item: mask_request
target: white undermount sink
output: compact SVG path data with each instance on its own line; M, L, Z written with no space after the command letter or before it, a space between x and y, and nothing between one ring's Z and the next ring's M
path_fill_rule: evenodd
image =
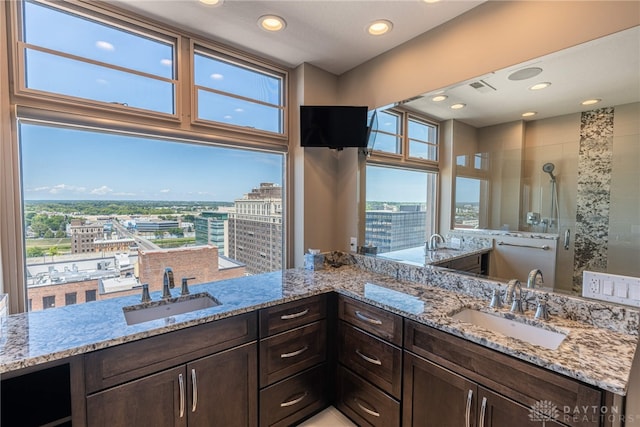
M154 301L131 306L122 307L125 319L128 325L132 325L148 321L160 319L213 307L221 305L220 301L205 292L182 296L166 300Z
M452 316L452 318L503 334L510 337L519 339L526 342L553 350L557 349L566 337L566 334L553 331L501 317L473 309L464 309Z

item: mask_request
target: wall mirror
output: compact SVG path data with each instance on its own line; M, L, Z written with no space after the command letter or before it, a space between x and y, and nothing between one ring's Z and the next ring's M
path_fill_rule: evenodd
M614 34L442 89L418 95L394 105L439 121L443 149L450 151L440 159L443 183L449 180L450 194L442 194L441 216L450 217L450 230L491 230L514 232L549 233L558 237L555 290L581 293L582 270L597 271L640 277L640 145L640 26ZM565 235L570 237L568 245L563 245Z

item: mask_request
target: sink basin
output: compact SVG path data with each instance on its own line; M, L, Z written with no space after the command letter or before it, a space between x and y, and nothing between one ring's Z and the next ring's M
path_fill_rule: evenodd
M179 297L166 300L156 301L130 306L123 307L123 311L125 319L128 325L132 325L148 321L160 319L213 307L221 305L222 303L207 293L203 292Z
M549 349L556 350L566 337L566 334L553 331L530 325L476 310L472 309L465 309L452 316L455 319L481 327L514 338Z

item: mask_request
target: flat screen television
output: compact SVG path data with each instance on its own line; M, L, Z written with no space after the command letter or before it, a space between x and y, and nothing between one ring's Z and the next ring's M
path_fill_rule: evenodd
M341 149L347 147L356 147L363 148L367 147L370 129L367 123L367 116L368 108L364 106L300 106L300 125L301 147L327 147L335 149Z

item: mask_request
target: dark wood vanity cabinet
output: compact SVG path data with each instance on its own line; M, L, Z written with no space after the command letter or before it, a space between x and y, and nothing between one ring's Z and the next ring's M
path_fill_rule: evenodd
M402 344L402 317L370 305L340 296L338 302L338 346L337 407L359 425L392 427L400 425L400 411L402 364L402 350L397 344Z
M475 254L451 260L439 262L432 264L440 267L449 268L454 270L484 275L488 274L489 260L489 253L484 253L480 254Z
M257 426L257 344L257 321L255 313L249 313L89 353L85 355L86 383L86 405L87 425L111 427L152 425L156 427L165 426Z
M462 425L469 426L541 425L543 418L547 425L596 426L602 425L597 417L564 417L562 408L599 407L603 404L603 392L598 389L446 333L406 319L405 324L405 347L403 395L403 426L432 426L437 427ZM536 408L544 410L555 406L557 412L547 412L556 416L546 416L544 411L535 412Z
M289 426L326 407L328 402L327 325L327 295L320 295L260 310L259 316L260 320L260 422L260 426Z

